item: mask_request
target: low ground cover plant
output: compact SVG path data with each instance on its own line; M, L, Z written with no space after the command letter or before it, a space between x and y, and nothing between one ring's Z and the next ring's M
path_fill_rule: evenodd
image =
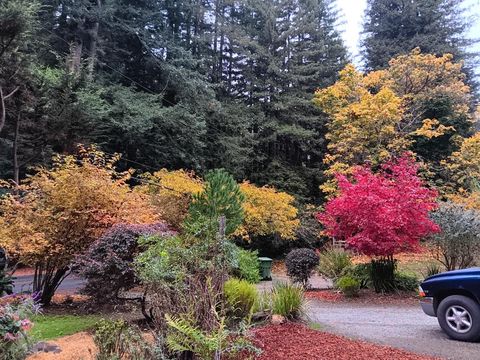
M348 297L353 297L358 295L360 288L360 281L354 277L349 275L345 275L341 277L335 283L337 288L341 290L343 294Z

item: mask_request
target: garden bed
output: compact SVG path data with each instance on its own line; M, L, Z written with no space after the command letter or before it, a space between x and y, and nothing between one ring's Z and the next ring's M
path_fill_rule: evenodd
M340 336L311 329L301 324L289 323L281 325L271 325L257 329L253 332L256 346L260 347L264 351L255 359L262 360L272 359L281 360L306 360L310 359L321 360L349 360L353 359L360 360L377 360L391 359L414 360L431 360L435 358L411 353L390 347L373 344L362 341L348 339Z
M305 295L306 299L328 302L339 302L364 304L386 305L409 306L418 305L418 297L416 293L412 292L403 292L399 291L387 294L379 294L370 289L362 289L357 297L346 297L341 293L335 290L311 290L306 292Z

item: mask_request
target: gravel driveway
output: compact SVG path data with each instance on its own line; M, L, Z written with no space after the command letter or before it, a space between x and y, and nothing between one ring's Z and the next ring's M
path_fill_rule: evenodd
M320 302L313 299L309 304L307 313L310 320L323 325L322 329L353 338L357 338L408 350L416 353L437 356L445 359L464 360L473 360L480 359L480 343L464 343L448 339L441 330L435 318L424 315L419 306L404 306L398 307L394 306L343 304Z

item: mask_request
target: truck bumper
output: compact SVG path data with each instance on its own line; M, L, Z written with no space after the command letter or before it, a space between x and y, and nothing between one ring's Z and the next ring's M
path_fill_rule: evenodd
M433 304L433 297L425 297L420 299L420 304L425 314L435 317L436 316Z

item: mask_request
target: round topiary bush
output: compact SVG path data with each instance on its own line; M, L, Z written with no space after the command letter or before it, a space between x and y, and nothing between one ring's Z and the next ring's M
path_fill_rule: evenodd
M319 256L313 250L306 248L301 248L290 251L286 258L285 262L287 269L287 274L291 279L295 283L299 283L306 287L308 286L308 281L313 270L318 266L319 262Z

